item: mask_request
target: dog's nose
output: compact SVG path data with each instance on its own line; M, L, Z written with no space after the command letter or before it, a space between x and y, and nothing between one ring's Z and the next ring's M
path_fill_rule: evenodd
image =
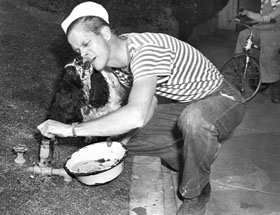
M88 70L90 67L90 62L89 61L85 61L83 64L83 66L82 66L84 70Z

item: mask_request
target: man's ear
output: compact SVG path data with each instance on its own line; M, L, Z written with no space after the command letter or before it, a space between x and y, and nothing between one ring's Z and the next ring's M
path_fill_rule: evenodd
M103 26L100 32L103 37L106 41L109 41L111 38L112 34L110 28L107 26Z

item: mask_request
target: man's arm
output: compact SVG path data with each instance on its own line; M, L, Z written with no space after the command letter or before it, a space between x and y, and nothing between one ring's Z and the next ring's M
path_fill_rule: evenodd
M259 22L269 23L272 19L273 20L277 19L280 15L280 5L278 6L277 7L277 8L268 14L264 15L259 14L261 13L256 13L251 11L245 10L240 14L245 15L251 19L252 19Z
M138 133L140 129L138 128L130 131L129 132L122 135L116 136L111 137L107 139L108 146L109 145L110 145L112 141L118 141L124 144L125 146L130 140L130 139ZM149 122L153 115L155 108L156 110L157 104L157 98L154 96L152 103L150 107L149 112L147 116L145 121L144 126Z
M128 100L128 104L113 112L107 115L92 121L85 122L78 124L75 128L75 132L77 136L113 136L121 134L126 133L134 129L139 128L144 126L148 119L150 119L154 111L153 106L153 101L155 92L157 77L155 76L148 76L134 82ZM73 136L73 131L71 125L67 125L53 120L48 120L38 126L38 128L44 136L51 137L54 135L65 137Z

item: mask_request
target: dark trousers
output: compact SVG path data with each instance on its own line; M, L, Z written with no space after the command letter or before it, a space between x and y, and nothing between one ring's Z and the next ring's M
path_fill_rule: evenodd
M181 171L182 178L179 190L181 194L184 198L192 198L198 196L202 188L209 182L211 166L220 151L221 145L220 141L228 136L242 121L245 111L245 105L241 97L240 93L227 83L224 82L220 88L209 96L201 100L190 103L177 103L163 104L158 106L152 119L127 145L129 152L136 155L155 156L161 157L162 160L175 170Z

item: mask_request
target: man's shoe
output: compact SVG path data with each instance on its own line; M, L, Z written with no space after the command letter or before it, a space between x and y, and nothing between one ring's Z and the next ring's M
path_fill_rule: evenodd
M271 101L274 103L279 103L280 101L280 81L276 81L278 82L270 83L271 95Z
M204 215L206 210L206 205L209 200L210 200L211 186L209 182L202 190L200 195L194 198L190 199L184 199L183 203L180 207L177 212L177 215Z
M280 98L272 96L271 98L271 102L274 103L279 103L280 102Z
M275 90L271 89L271 102L275 103L279 103L280 101L280 92L277 90Z

